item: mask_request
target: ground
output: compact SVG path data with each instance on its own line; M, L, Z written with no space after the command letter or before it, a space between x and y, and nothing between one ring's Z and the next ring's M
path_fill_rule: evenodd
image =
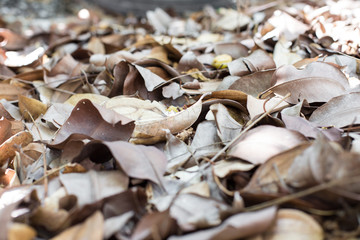
M359 34L359 1L241 1L231 7L216 8L209 6L195 12L156 8L143 11L143 15L107 12L86 2L63 7L56 0L39 8L9 8L17 4L38 4L43 1L4 1L0 24L0 201L0 239L279 239L355 239L359 236L360 127Z

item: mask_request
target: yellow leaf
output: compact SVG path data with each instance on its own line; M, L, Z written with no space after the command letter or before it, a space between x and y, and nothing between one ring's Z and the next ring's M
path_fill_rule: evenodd
M40 115L45 113L47 109L47 105L43 103L38 100L31 98L26 97L21 95L19 95L19 107L20 111L24 118L28 121L34 120L40 116Z
M214 68L221 69L226 68L228 63L232 61L232 57L228 54L223 54L216 56L213 61L212 66L216 67Z
M26 240L30 240L35 238L37 234L35 230L31 227L25 224L21 223L14 223L9 227L8 234L8 240L19 240L17 239Z

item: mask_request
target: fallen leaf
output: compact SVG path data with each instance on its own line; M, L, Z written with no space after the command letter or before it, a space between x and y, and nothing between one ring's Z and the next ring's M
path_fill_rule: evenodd
M101 153L101 149L107 148L110 153L119 164L124 172L130 177L150 180L158 184L161 184L163 174L165 173L167 161L165 155L159 150L152 146L135 145L124 141L116 141L108 142L92 141L85 146L82 153L73 161L79 161L89 156L94 162L104 162L110 159L105 158L108 154Z
M14 135L8 139L0 145L0 166L3 166L9 160L15 156L15 152L20 150L20 148L25 146L32 142L33 139L31 134L25 130Z
M276 44L274 48L273 57L275 64L276 62L276 67L280 67L284 65L288 65L296 63L302 60L302 57L295 52L293 52L288 48L291 46L291 42L289 42L284 38L286 37L280 37L279 41Z
M19 95L20 96L27 95L27 91L24 89L20 87L13 85L4 83L0 83L0 99L4 99L10 101L17 100Z
M177 220L180 228L184 231L191 231L195 229L204 228L208 227L215 226L221 223L221 218L223 214L230 209L230 206L220 202L213 199L200 196L193 194L183 193L178 196L170 207L170 216Z
M2 116L0 119L0 144L1 144L6 140L11 137L11 122Z
M80 94L75 94L70 97L65 103L75 106L79 101L83 99L87 99L96 104L101 105L106 102L109 98L105 96L97 94L87 93L78 93Z
M221 161L217 161L214 166L214 172L219 178L223 178L232 173L240 171L242 172L249 171L255 167L255 165L248 163L240 161L234 161L228 160L230 161L224 160L219 160Z
M93 240L97 240L102 239L103 235L104 223L103 214L102 216L101 212L97 211L92 215L83 223L79 224L67 229L51 239L54 240L64 240L68 239L79 240L84 239Z
M258 168L247 185L242 191L245 193L272 193L277 194L277 193L285 191L284 187L281 181L285 181L288 175L288 171L292 164L295 158L311 145L310 143L304 143L282 152L272 157Z
M33 98L29 98L25 96L20 95L19 98L19 108L21 113L25 119L25 120L30 121L37 119L41 114L45 114L45 113L47 110L47 105L38 100L37 100Z
M37 232L30 226L26 224L22 223L12 223L9 228L8 231L7 239L12 240L22 239L23 240L31 240L35 238L37 234Z
M267 92L269 91L284 96L288 93L292 94L286 101L290 103L295 104L304 99L306 99L309 103L316 102L327 102L332 98L346 93L346 91L349 87L348 81L345 75L337 68L327 63L319 62L314 62L307 65L305 69L299 70L291 65L286 65L276 70L273 76L276 81L276 85L268 89Z
M176 222L170 215L168 210L163 212L157 212L151 213L142 217L138 224L137 224L133 233L131 237L132 240L153 239L158 238L162 239L166 239L171 234L175 233L176 226Z
M130 141L134 143L141 144L149 144L157 142L165 139L166 132L162 129L169 129L172 134L177 133L189 127L196 121L199 116L201 112L203 95L198 101L191 106L185 110L179 112L174 115L165 117L161 119L147 119L135 121L135 128Z
M294 209L280 209L277 214L276 219L274 225L263 234L264 238L271 240L278 239L292 239L296 240L307 239L319 240L324 239L324 233L322 228L318 222L314 218L307 214L302 211Z
M215 44L214 49L215 54L218 55L225 54L229 54L232 58L233 59L237 59L241 57L246 57L248 54L248 48L242 44L240 43L236 43L227 42L223 43L219 43Z
M238 141L238 142L231 147L229 151L229 155L237 157L248 161L254 164L261 164L265 162L270 158L275 155L302 143L308 141L303 135L298 132L290 130L284 128L276 127L269 125L264 125L255 128L249 131L242 136Z
M107 140L111 141L118 140L128 140L132 133L134 126L133 121L111 110L107 109L95 104L92 104L90 100L85 99L78 102L78 103L74 108L70 116L57 133L55 139L49 143L51 147L57 148L61 148L71 139L80 139L89 138L101 140Z
M72 194L77 196L77 200L79 206L83 206L86 204L90 204L100 200L107 197L120 193L126 190L128 186L129 180L125 174L120 171L104 171L98 172L92 170L86 173L69 173L60 175L60 181L64 186L68 194Z
M276 67L273 58L266 53L265 51L261 50L256 50L249 55L249 56L237 59L229 63L228 64L229 71L231 75L236 76L242 76L259 71L273 69Z
M349 93L333 98L313 112L309 119L309 121L321 126L334 126L339 128L355 124L359 124L360 122L358 115L360 111L359 98L360 100L360 93Z
M167 239L172 240L179 240L202 239L210 239L208 240L221 239L227 240L234 239L238 239L251 236L257 234L264 232L270 227L275 220L277 211L276 207L272 207L261 210L252 212L243 213L239 213L232 216L227 219L220 225L216 227L198 231L181 236L172 236Z
M88 50L95 54L105 54L105 49L104 45L100 39L96 37L92 37L88 43Z
M232 116L230 111L223 105L219 103L218 104L214 104L210 106L210 109L214 115L216 124L217 126L217 131L220 138L224 143L229 142L233 139L240 133L242 129L245 124L245 122L242 118L241 120L243 120L242 124L235 120Z
M243 92L256 98L261 93L267 89L273 86L275 83L274 79L272 77L274 73L274 70L268 70L264 71L260 71L247 75L241 77L233 82L229 87L230 90L238 90Z

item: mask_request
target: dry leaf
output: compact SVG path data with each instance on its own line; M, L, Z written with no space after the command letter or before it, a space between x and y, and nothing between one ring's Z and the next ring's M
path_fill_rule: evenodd
M10 240L16 240L20 239L25 240L31 240L35 238L37 234L37 232L30 226L26 224L22 223L12 223L9 228L8 231L7 239Z
M308 120L321 126L334 126L339 128L355 124L359 124L360 122L359 114L360 110L359 100L360 98L360 93L351 93L332 98L332 99L314 111Z
M268 240L288 239L301 240L305 239L320 240L324 239L324 233L320 225L314 218L307 214L302 211L293 209L280 209L277 214L275 224L263 234L264 238Z
M47 110L47 105L38 100L34 99L35 98L30 98L20 95L19 98L19 108L21 113L25 119L25 120L30 121L37 119L40 115L45 114L45 113Z
M25 146L32 142L33 140L32 136L29 132L25 131L23 131L14 135L8 139L0 145L0 166L4 165L9 160L15 156L15 152L20 150L20 148Z
M96 37L92 37L88 43L88 51L89 49L92 53L97 54L105 54L105 49L104 45L100 39Z
M78 240L86 239L91 240L98 240L102 239L103 235L104 223L104 219L102 213L98 211L94 213L94 214L87 218L87 220L83 223L74 226L64 231L53 238L50 239L55 240L65 240L69 239Z
M198 231L181 236L171 236L168 240L180 240L203 239L207 239L211 240L220 239L227 240L234 239L238 239L251 236L257 234L261 233L267 230L275 220L277 211L276 207L271 207L258 211L243 213L239 213L232 216L225 220L223 223L216 227Z
M167 161L165 155L159 150L152 146L135 145L122 141L103 142L97 141L92 141L85 146L83 152L74 161L79 161L87 157L88 157L95 162L101 163L109 160L107 157L110 153L119 164L124 172L130 177L150 180L158 184L161 184L163 174L165 173Z
M254 128L243 135L237 143L233 145L229 151L229 155L237 157L248 161L254 164L261 164L265 162L270 158L275 155L302 143L308 140L303 135L298 132L290 130L284 128L276 127L268 125L265 125Z
M126 190L128 186L129 180L125 174L120 171L94 171L92 170L86 173L69 173L60 175L60 181L64 186L68 194L72 194L77 196L79 206L82 206L86 204L90 204L103 199L104 198L120 193Z
M18 96L27 95L27 91L24 89L20 87L13 85L4 83L0 83L0 99L4 99L10 101L17 100L18 98Z
M191 126L197 119L201 113L202 103L203 96L194 104L185 110L179 112L174 115L165 117L161 119L147 119L135 121L135 128L130 141L134 143L141 144L151 144L165 139L166 132L162 129L169 129L172 134L177 133Z
M176 222L170 215L168 210L163 212L157 212L151 213L141 218L134 231L131 237L132 240L154 239L157 238L161 239L165 239L171 234L175 233L176 226Z
M65 103L75 106L79 101L83 99L87 99L96 104L101 105L107 101L109 100L109 98L105 96L97 94L87 93L78 93L80 94L75 94L70 97Z
M107 109L95 104L92 104L90 100L85 99L78 102L78 103L74 108L70 116L57 133L55 139L49 144L55 148L62 148L66 143L68 141L72 139L82 139L89 138L101 140L108 140L112 141L117 140L128 140L133 131L134 125L133 121L111 110Z
M242 76L259 71L273 69L276 67L273 58L266 53L265 51L261 50L256 50L249 55L249 56L237 59L228 64L229 71L231 75L236 76Z
M316 102L327 102L332 98L346 93L346 91L349 87L348 81L345 75L337 68L327 63L319 62L314 62L307 65L305 69L299 70L291 65L288 65L281 67L275 71L273 78L276 79L276 85L268 89L268 91L284 96L288 93L292 95L286 100L290 103L295 104L304 99L306 99L309 103Z

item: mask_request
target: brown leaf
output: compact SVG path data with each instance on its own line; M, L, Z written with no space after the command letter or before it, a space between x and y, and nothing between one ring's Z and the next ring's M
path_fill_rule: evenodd
M319 183L329 180L329 176L328 173L334 165L339 159L339 154L342 150L339 148L341 147L335 148L326 140L324 136L319 136L310 147L306 149L303 153L295 158L288 172L288 177L285 182L294 187L306 187L313 186Z
M70 78L69 77L73 76L80 75L81 72L80 69L81 64L77 61L69 54L68 54L61 58L60 60L51 70L50 72L45 71L44 74L44 80L46 84L50 87L57 87L68 80Z
M166 170L167 160L164 154L159 150L152 146L135 145L122 141L115 141L111 142L101 141L92 141L85 146L83 151L80 156L75 159L75 161L79 161L89 156L91 160L95 162L102 162L107 161L106 156L109 154L100 153L106 147L115 160L116 160L127 175L134 178L143 179L147 179L161 185L162 177Z
M234 119L230 111L223 105L219 103L218 104L214 104L210 106L210 110L211 110L215 118L216 123L219 137L224 143L229 142L239 134L245 124L245 120L243 119ZM236 120L243 120L241 124Z
M267 89L273 86L275 83L274 79L272 78L274 71L275 70L269 70L265 71L260 71L244 76L232 83L229 89L234 90L238 90L243 92L254 97L258 97L258 95Z
M65 240L69 239L78 240L86 239L91 240L98 240L103 238L104 223L104 219L102 214L99 210L92 215L83 223L74 226L64 231L53 238L50 239L55 240Z
M89 138L108 141L125 140L129 140L134 128L134 122L131 120L111 110L107 109L95 104L92 104L90 100L85 99L78 102L78 103L74 108L70 116L58 132L54 140L50 142L50 146L56 148L63 148L67 141L71 139L82 139Z
M0 120L0 144L1 144L10 137L11 137L11 122L5 118L3 117L1 117Z
M210 78L213 76L209 74L205 66L199 61L194 53L190 51L189 51L183 55L179 62L179 64L177 70L182 74L192 69L198 69L206 78Z
M37 119L41 114L45 114L45 113L47 110L47 105L38 100L34 99L35 98L30 98L20 95L19 98L19 108L21 113L25 119L25 120L30 121Z
M275 194L284 191L281 181L287 179L288 171L294 160L294 159L310 146L310 143L304 143L288 150L282 152L274 156L267 161L258 168L252 177L250 182L248 184L243 190L243 192L250 193L273 193Z
M230 217L217 227L199 231L181 236L171 236L168 240L181 240L204 239L214 240L217 239L227 240L234 239L238 239L251 236L257 234L261 233L267 230L275 220L277 210L275 206L261 210L252 212L240 213L234 215Z
M237 157L248 161L254 164L261 164L263 163L273 156L284 151L302 143L308 140L302 135L298 132L290 130L284 128L276 127L269 125L264 125L255 128L251 130L244 134L242 138L229 150L229 155Z
M35 238L37 234L37 232L30 226L26 224L22 223L12 223L9 227L7 235L7 239L10 240L15 240L19 239L26 240L31 240Z
M176 229L176 222L170 215L168 210L162 212L156 212L148 214L141 218L134 231L131 237L131 240L154 239L158 238L161 239L166 239L170 235L175 233Z
M333 98L329 101L314 111L308 120L321 126L334 126L339 128L347 126L354 124L360 124L360 118L358 117L360 112L360 102L359 104L360 97L360 93L349 93Z
M288 65L281 67L275 71L273 78L276 79L276 85L267 90L283 96L291 92L291 96L286 101L295 105L299 101L306 99L309 103L316 102L327 102L332 98L346 93L346 91L349 87L348 81L345 75L337 68L327 63L319 62L314 62L307 65L305 69L299 70L291 65Z
M215 54L218 55L225 54L229 54L232 58L233 59L237 59L241 57L246 57L248 54L248 48L242 44L240 43L232 43L228 42L230 43L219 43L215 44L214 49Z
M265 51L261 50L256 50L249 55L249 56L237 59L229 63L228 64L229 71L231 75L236 76L242 76L259 71L271 69L272 69L276 68L275 63L272 58Z
M10 168L8 168L5 170L1 169L0 172L0 186L5 187L9 187L16 186L20 185L20 181L16 173L16 171Z
M285 124L287 129L294 130L299 132L303 134L304 136L313 138L317 138L320 133L324 134L329 140L335 141L339 141L343 132L343 131L339 129L334 127L322 128L316 124L309 121L301 117L296 117L284 115L282 115L282 119Z
M222 217L230 208L230 206L210 198L203 197L196 194L183 193L178 196L170 207L170 215L175 219L176 219L179 226L183 231L191 231L197 229L205 228L215 226L221 223Z
M68 194L72 194L77 196L79 206L82 206L86 204L90 204L105 198L122 192L126 190L128 186L129 180L125 174L120 171L94 171L92 170L86 173L69 173L60 175L60 181L64 186Z
M8 29L2 28L0 28L0 35L2 46L3 47L7 50L16 50L23 49L26 45L28 40L25 37L18 34ZM4 42L4 46L3 44Z
M8 139L0 145L0 166L4 165L9 160L15 156L15 152L20 150L19 146L23 147L29 144L33 140L32 136L29 132L25 131L23 131L14 135Z
M94 54L105 54L105 49L104 45L100 39L96 37L92 37L88 43L88 50L89 50Z
M294 209L280 209L277 214L275 224L264 233L262 234L268 239L291 239L298 240L305 239L320 240L324 239L324 233L322 228L318 222L314 218L302 211Z
M4 83L0 83L0 99L5 99L9 101L17 100L19 95L27 95L27 91L24 89L20 87L13 85Z
M203 95L197 102L185 110L183 110L171 116L171 115L165 117L161 119L151 119L137 120L135 123L135 128L132 137L131 142L141 144L149 144L157 142L165 139L166 132L162 129L169 129L172 134L177 133L191 126L198 118L201 112Z

